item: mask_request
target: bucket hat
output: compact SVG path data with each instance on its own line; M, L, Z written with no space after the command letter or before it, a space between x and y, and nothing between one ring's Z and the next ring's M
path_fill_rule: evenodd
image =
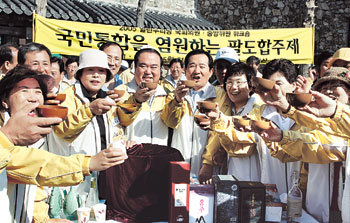
M324 74L324 76L317 81L316 82L314 86L314 89L318 91L323 83L336 80L340 81L344 83L348 86L350 87L350 71L347 69L343 67L330 67Z
M331 61L329 62L328 67L331 67L333 63L337 60L342 60L350 62L350 48L341 48L339 49L335 52Z
M239 61L239 57L237 53L233 48L229 47L224 47L219 49L216 55L215 62L220 59L223 59L231 63L234 63Z
M98 67L105 68L107 72L107 76L106 81L108 81L112 78L112 74L109 68L107 54L100 50L94 49L89 49L82 52L79 57L79 65L78 69L76 73L76 79L80 79L82 72L83 68L94 67Z

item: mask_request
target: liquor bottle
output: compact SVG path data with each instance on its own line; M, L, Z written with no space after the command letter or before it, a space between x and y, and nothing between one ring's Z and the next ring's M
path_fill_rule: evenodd
M302 192L299 187L298 185L299 177L299 173L298 171L294 171L292 174L293 184L292 188L289 190L287 198L287 212L288 222L293 222L293 218L296 218L301 217L302 213Z
M96 185L97 185L97 182L96 177L91 177L91 184L89 193L86 200L86 207L92 208L94 205L99 203L98 193Z

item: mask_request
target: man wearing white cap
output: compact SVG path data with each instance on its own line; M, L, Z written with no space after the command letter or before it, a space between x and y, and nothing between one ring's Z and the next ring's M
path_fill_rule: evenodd
M216 56L214 63L214 73L216 74L217 80L212 84L215 85L223 85L226 72L230 65L233 63L239 62L239 57L235 50L233 48L229 47L223 47L225 48L220 48L217 53Z

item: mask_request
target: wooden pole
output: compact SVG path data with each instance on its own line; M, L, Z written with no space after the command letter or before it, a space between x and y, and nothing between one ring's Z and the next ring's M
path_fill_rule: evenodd
M136 22L136 26L142 28L144 27L144 18L146 7L148 0L139 0L138 2L137 15Z
M35 10L37 14L42 16L45 17L46 17L46 12L47 8L46 10L47 4L47 0L35 0L36 7Z

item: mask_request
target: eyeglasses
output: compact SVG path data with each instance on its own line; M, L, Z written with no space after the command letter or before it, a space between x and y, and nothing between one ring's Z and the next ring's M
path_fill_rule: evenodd
M243 85L248 82L246 81L230 81L226 82L226 84L227 87L237 86L238 87Z

